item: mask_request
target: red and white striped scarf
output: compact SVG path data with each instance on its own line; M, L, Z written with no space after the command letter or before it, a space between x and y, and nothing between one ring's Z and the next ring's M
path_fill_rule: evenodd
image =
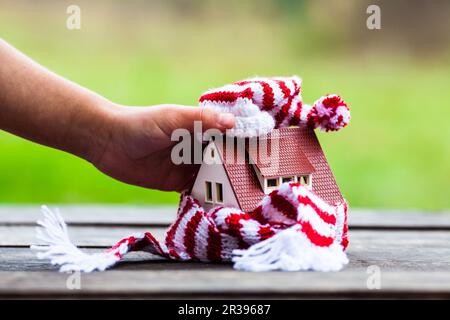
M198 201L186 193L182 194L176 219L166 232L164 241L160 242L150 232L134 235L120 240L115 246L103 253L89 255L76 248L69 239L66 226L59 213L51 211L43 206L44 220L39 222L42 227L38 232L38 238L45 244L31 247L38 252L38 257L50 259L52 263L61 266L60 271L101 271L117 263L130 251L145 251L173 260L215 262L232 261L237 269L252 271L285 270L289 271L302 270L333 271L340 270L348 261L344 251L348 244L347 233L347 202L339 203L334 206L329 205L306 186L287 182L263 198L260 205L251 212L243 212L239 209L219 206L207 211L202 208ZM201 106L233 112L238 120L236 129L226 134L241 136L252 136L263 133L268 128L296 125L310 125L327 131L340 129L348 123L350 116L348 107L339 96L329 95L321 98L311 107L305 107L300 96L300 78L287 78L247 80L206 92L200 99ZM268 127L258 127L259 121L267 116L266 112L272 120ZM244 112L252 108L259 109L249 112Z

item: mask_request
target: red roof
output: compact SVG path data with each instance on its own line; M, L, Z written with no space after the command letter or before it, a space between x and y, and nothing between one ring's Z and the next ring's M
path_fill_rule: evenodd
M259 144L249 143L247 149L251 162L255 164L258 169L261 173L263 177L267 178L285 176L292 176L306 174L311 174L315 171L314 168L302 150L301 146L298 142L296 135L280 135L280 130L275 130L265 138L267 139L261 139Z
M254 210L259 204L264 194L252 165L253 161L264 177L308 174L312 174L312 187L313 191L331 205L342 202L343 198L313 129L309 127L288 127L273 130L267 137L268 145L272 144L265 150L272 150L268 155L272 163L264 161L264 157L260 157L255 145L246 141L246 148L238 148L238 139L228 138L224 139L224 144L215 143L221 155L225 169L238 202L242 210L248 212ZM239 143L245 143L241 139Z

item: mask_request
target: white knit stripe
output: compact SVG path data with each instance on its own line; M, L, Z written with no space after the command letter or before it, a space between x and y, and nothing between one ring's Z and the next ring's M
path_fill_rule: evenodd
M259 232L261 225L260 223L255 220L241 220L241 222L240 222L242 226L240 230L241 236L246 243L250 245L251 245L260 241L261 241L260 237Z
M306 104L304 103L302 107L302 109L300 115L300 122L304 124L307 124L308 122L310 113L313 107L312 105Z
M336 227L336 236L335 243L340 244L343 238L343 232L346 215L345 210L345 203L342 203L338 205L336 210L337 214Z
M321 219L317 213L312 207L308 205L304 205L300 203L298 209L299 217L299 221L309 222L314 230L318 233L323 236L335 238L336 232L335 225L330 224L326 223Z
M222 260L227 261L231 260L233 250L239 247L239 242L236 238L226 234L222 233L221 236L221 241L222 249L221 256Z
M194 251L195 255L199 260L203 261L207 261L207 248L209 240L209 231L208 233L210 223L206 217L205 216L201 219L195 234L195 246Z
M321 200L304 186L301 185L297 187L291 187L289 183L283 183L278 190L278 194L291 203L294 208L297 208L298 215L298 219L310 222L313 228L317 230L321 234L325 236L334 236L334 232L335 226L324 221L322 219L316 211L308 204L305 205L298 202L298 196L300 195L310 198L317 206L321 210L326 212L330 215L335 216L335 207L330 206ZM293 223L292 219L285 217L283 221L289 223ZM276 214L283 214L279 210ZM331 228L333 232L330 231Z
M253 99L252 99L256 105L261 106L262 106L263 102L264 96L263 86L259 83L251 82L251 83L244 85L248 88L252 88L251 89L253 92Z
M290 90L290 96L294 96L293 95L295 91L295 88L294 83L290 80L292 79L284 79L286 87Z
M336 216L336 208L333 206L331 206L313 192L308 189L308 188L304 186L299 186L301 187L297 188L295 192L298 197L300 195L304 197L306 196L310 198L315 205L323 211L327 212L330 215Z
M279 79L267 79L266 81L270 86L272 89L274 96L274 105L278 106L283 104L281 103L286 100L282 91L279 85L279 84L275 81Z
M243 108L244 107L250 106L250 107L254 105L251 99L245 98L239 98L232 102L223 102L206 100L200 103L200 106L223 112L229 112L239 116L237 112L239 107ZM258 109L259 111L259 106Z
M184 236L185 238L187 224L189 221L196 213L199 209L197 205L194 205L185 215L180 221L180 222L177 228L173 239L174 243L175 249L180 256L182 258L186 260L190 260L190 256L186 253L186 248L184 244Z

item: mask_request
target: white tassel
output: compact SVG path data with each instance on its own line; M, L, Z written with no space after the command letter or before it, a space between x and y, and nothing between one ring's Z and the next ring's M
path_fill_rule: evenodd
M47 206L42 206L41 211L44 215L44 220L37 222L41 227L36 228L36 237L45 244L39 245L32 245L31 249L38 252L36 256L40 259L49 259L53 265L60 265L60 272L76 271L89 272L97 270L102 271L115 264L120 259L111 253L107 253L87 254L78 249L71 241L68 234L66 224L60 214L58 208L54 213Z
M307 270L328 272L329 271L339 271L348 261L347 257L341 246L335 243L328 247L319 247L312 244L306 236L300 231L298 225L284 230L275 235L270 238L255 244L245 250L234 250L232 259L235 269L246 271L269 271L273 270L290 271L298 271Z

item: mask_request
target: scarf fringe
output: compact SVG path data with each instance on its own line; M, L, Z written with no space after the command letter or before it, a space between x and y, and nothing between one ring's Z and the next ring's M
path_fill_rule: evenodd
M347 234L347 206L345 202L335 206L329 206L305 187L297 183L286 183L263 199L261 206L257 208L258 213L248 214L232 208L216 208L206 213L191 196L183 194L180 203L180 208L177 219L167 232L164 242L160 242L150 233L139 233L122 239L114 246L102 253L88 254L80 250L71 242L66 225L58 210L53 212L45 205L41 209L45 219L38 221L37 237L42 244L30 246L36 252L39 259L49 259L53 265L60 265L60 272L73 271L91 272L102 271L116 264L130 251L144 251L169 259L178 260L223 261L233 261L235 269L247 271L269 271L273 270L290 271L338 271L349 262L344 251L348 243ZM289 206L296 209L296 220L291 211L281 209Z
M60 265L60 272L78 271L87 272L91 272L96 270L103 271L117 263L120 258L116 256L111 252L98 253L94 254L88 254L78 249L71 241L69 237L66 224L60 214L58 208L53 212L46 206L42 206L40 211L44 214L44 219L37 222L41 227L36 228L37 239L45 244L39 245L32 245L31 249L37 252L38 259L49 259L52 265Z
M256 272L277 270L282 271L308 271L306 270L327 272L332 271L339 271L348 263L348 259L341 245L334 243L327 247L322 247L312 244L301 230L299 226L295 226L284 230L273 236L261 242L257 243L245 250L233 250L233 256L234 268L239 270Z

